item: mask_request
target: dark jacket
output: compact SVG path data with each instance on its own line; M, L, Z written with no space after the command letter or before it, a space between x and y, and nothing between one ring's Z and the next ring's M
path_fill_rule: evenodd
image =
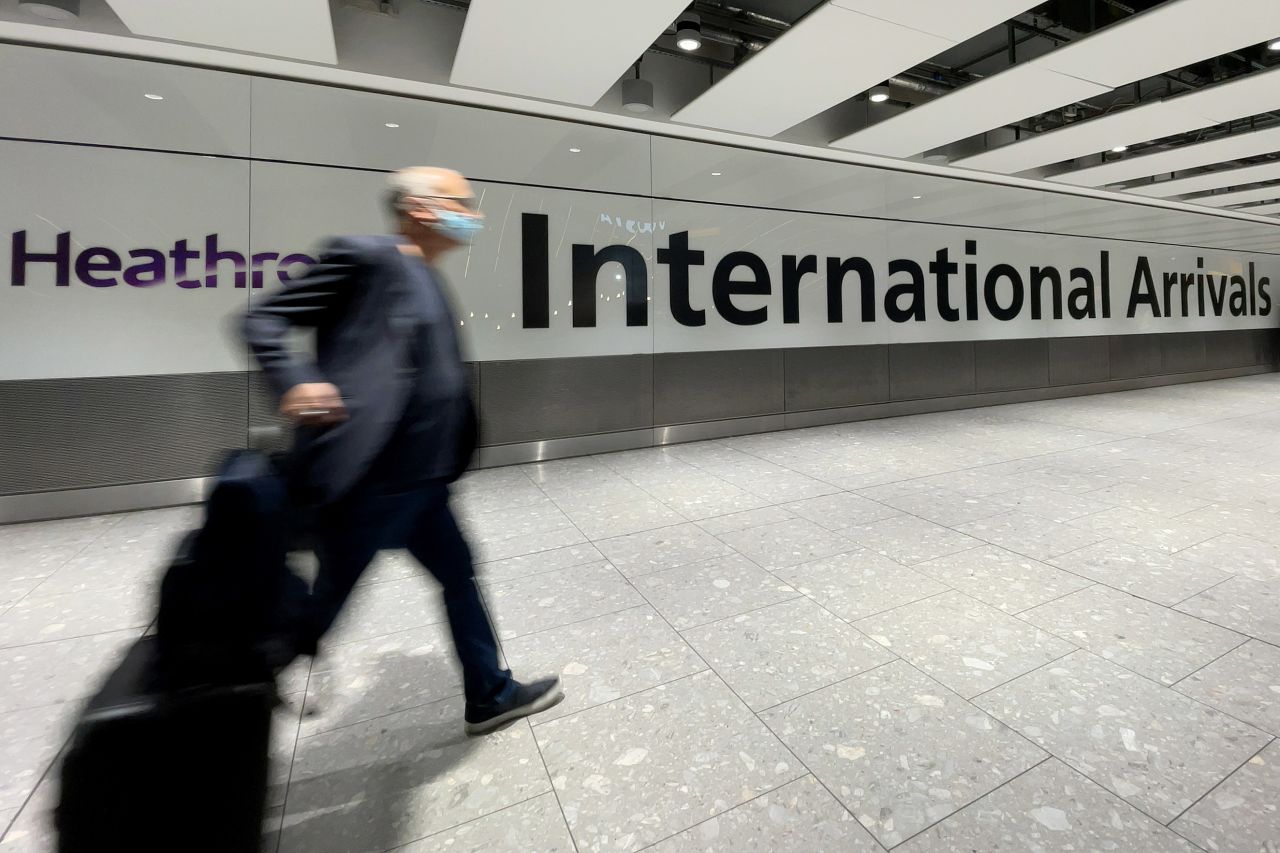
M254 306L243 321L244 336L275 393L280 396L299 383L330 382L339 388L348 410L348 420L328 427L298 427L293 456L294 482L304 501L327 504L343 496L362 478L399 425L417 375L410 350L418 333L417 318L411 314L411 280L398 247L399 238L384 235L334 238L324 249L319 260L305 275ZM450 480L465 470L475 446L474 413L467 400L467 425L431 453L438 453ZM294 326L315 330L315 360L300 358L289 349L289 332ZM431 365L418 368L429 373Z

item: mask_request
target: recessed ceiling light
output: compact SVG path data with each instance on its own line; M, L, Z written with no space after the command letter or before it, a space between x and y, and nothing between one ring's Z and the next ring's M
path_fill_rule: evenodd
M149 93L145 93L144 96L147 99L157 101L164 100L164 96L157 94Z
M710 174L713 176L720 176L724 173L717 171L715 171Z
M915 200L919 200L923 198L923 196L919 195L914 195L912 198Z
M679 18L676 25L676 44L682 51L696 51L702 46L700 17L692 13L687 13Z
M398 123L388 122L384 126L388 128L399 128L400 126Z
M1128 145L1117 145L1110 150L1114 153L1122 153L1128 150Z
M887 86L881 85L872 88L869 92L869 100L875 103L881 103L888 100L891 95Z
M1280 52L1280 39L1276 39L1268 44L1268 49L1271 51Z
M569 150L570 153L581 153L582 148L574 147L570 147Z
M36 16L51 20L68 21L78 19L80 12L80 0L19 0L19 8Z

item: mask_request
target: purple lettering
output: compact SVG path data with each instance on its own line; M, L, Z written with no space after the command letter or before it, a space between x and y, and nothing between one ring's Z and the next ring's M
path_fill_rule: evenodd
M129 251L129 257L134 259L147 258L145 262L130 266L124 272L124 279L127 284L136 287L149 287L163 282L165 277L167 262L165 253L152 249L137 249ZM143 278L144 273L147 277Z
M69 231L60 232L56 238L55 251L51 253L27 252L27 232L23 230L13 233L11 264L11 285L20 287L26 284L27 264L32 263L45 263L52 262L56 264L56 286L68 286L70 275L70 257L71 235Z
M206 272L205 287L212 288L217 286L217 265L221 262L230 261L234 264L235 288L246 288L246 277L245 259L243 255L234 251L223 251L218 248L218 234L210 234L205 237L205 266Z
M315 265L316 260L308 255L295 253L283 257L280 262L277 273L278 278L282 284L291 281L288 271L288 267L297 264Z
M253 253L252 258L253 269L252 274L252 288L257 289L263 287L263 275L262 264L268 261L279 259L279 253L273 252Z
M202 287L202 282L197 279L187 279L187 262L199 258L199 252L188 249L187 240L183 239L177 241L169 255L175 261L175 272L176 282L179 287L190 289Z
M77 278L82 282L93 287L111 287L116 286L120 283L113 275L105 278L98 277L95 273L118 273L121 269L121 257L114 251L104 247L91 247L80 253L76 259L75 270Z

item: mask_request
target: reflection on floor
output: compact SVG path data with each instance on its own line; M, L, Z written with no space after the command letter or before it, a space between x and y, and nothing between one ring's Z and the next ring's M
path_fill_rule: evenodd
M460 684L435 596L405 556L387 554L366 580L322 662L287 673L266 849L292 853L411 851L911 851L1262 851L1280 838L1280 375L739 438L482 472L461 483L457 503L473 537L507 658L518 673L562 672L569 698L552 712L477 741L462 736ZM104 668L150 622L150 587L176 532L194 522L190 508L0 529L0 821L2 853L51 850L47 820L68 719ZM320 716L303 716L306 701L326 695Z

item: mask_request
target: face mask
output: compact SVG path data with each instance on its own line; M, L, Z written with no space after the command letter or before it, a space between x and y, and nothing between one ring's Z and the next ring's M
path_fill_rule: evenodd
M435 212L437 220L434 226L438 232L459 243L468 243L472 241L477 233L484 229L484 222L482 218L464 214L449 210L437 209Z

